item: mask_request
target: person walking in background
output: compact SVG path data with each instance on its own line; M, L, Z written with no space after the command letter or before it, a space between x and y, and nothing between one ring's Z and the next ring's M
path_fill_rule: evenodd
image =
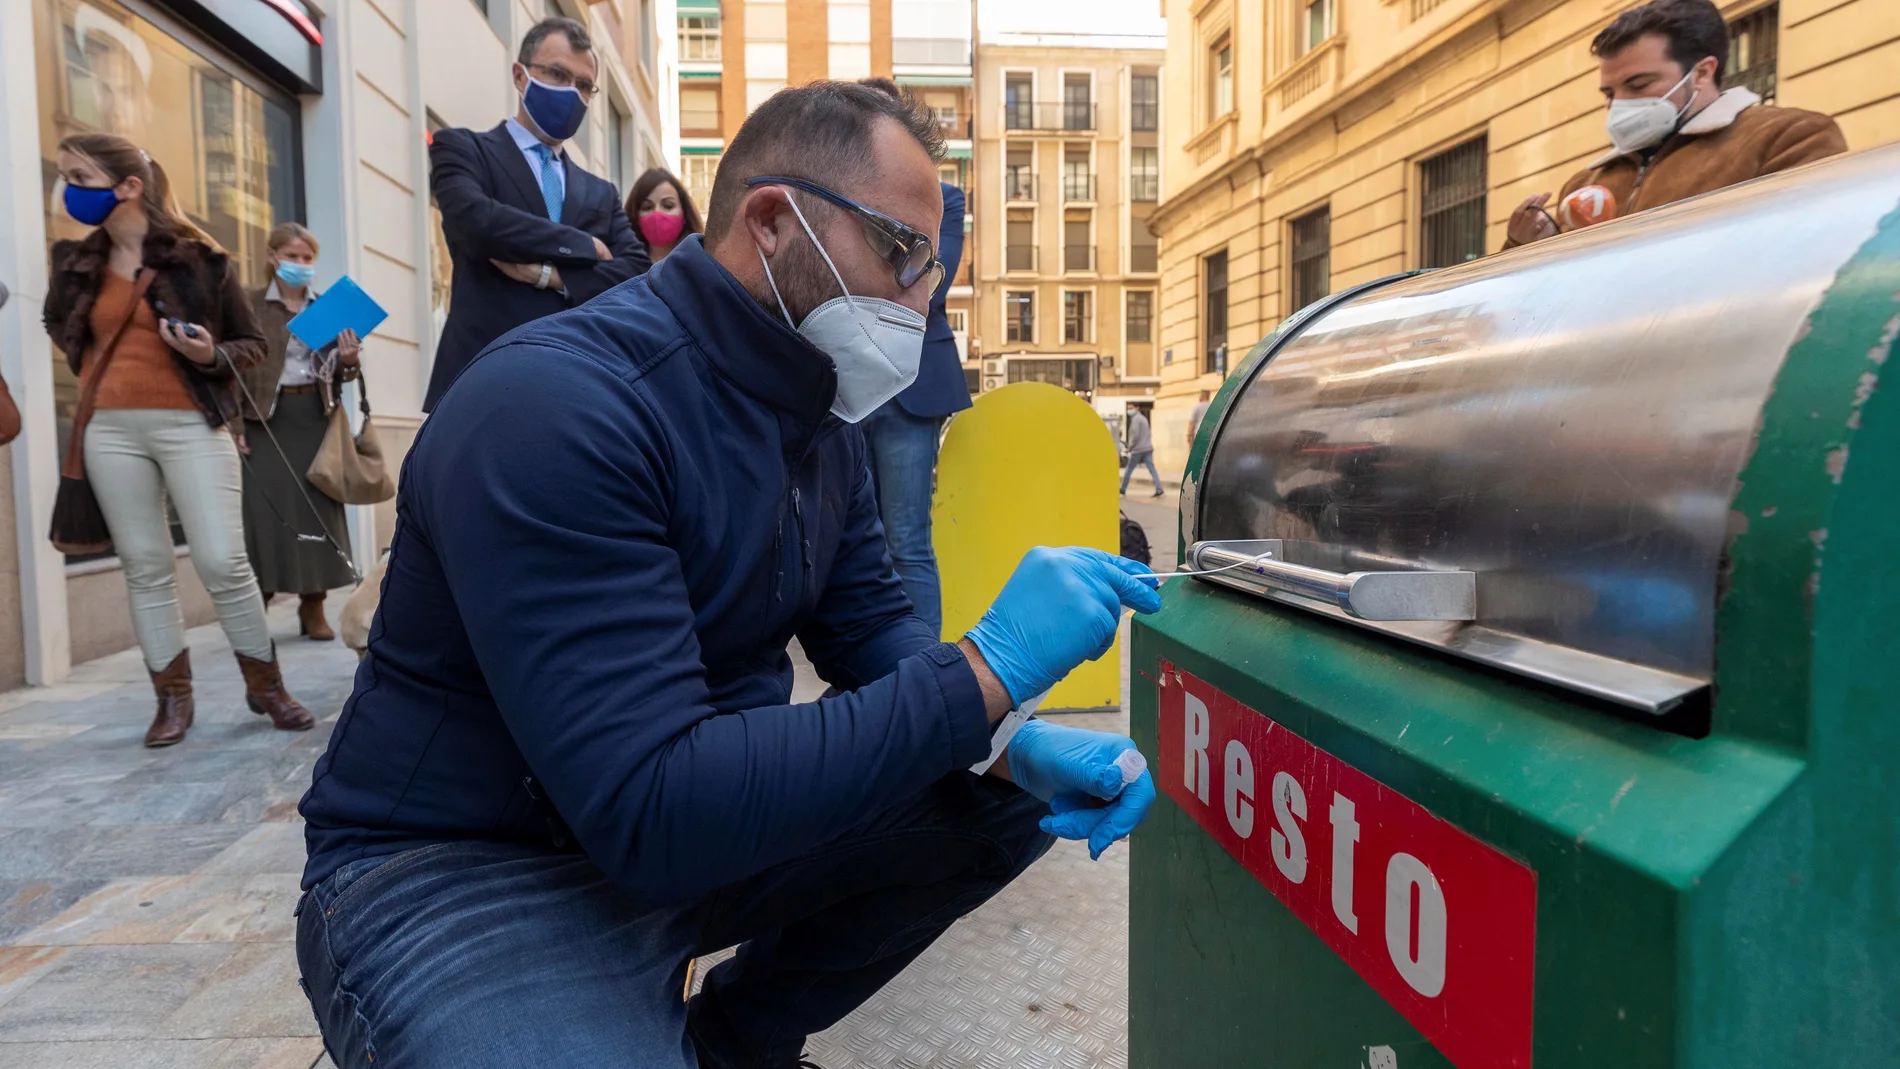
M321 446L344 382L359 376L360 339L350 330L314 353L288 329L289 321L318 296L313 283L319 247L314 235L296 222L277 225L268 238L270 281L250 295L266 343L264 359L240 375L248 452L243 497L246 547L266 602L277 592L300 595L300 632L308 638L324 642L335 637L324 614L326 591L350 585L355 576L348 554L344 505L325 495L305 477ZM324 541L304 541L299 535L320 535Z
M1153 497L1162 497L1164 493L1158 471L1153 459L1153 447L1150 424L1142 406L1130 402L1128 406L1128 418L1125 444L1126 460L1120 488L1121 495L1125 495L1137 465L1145 464L1154 485Z
M941 587L933 545L931 513L936 463L944 420L972 405L953 333L948 323L946 300L958 269L964 241L966 197L956 185L939 182L944 206L935 249L945 271L929 302L923 351L916 381L901 394L872 413L862 424L887 545L894 569L915 610L934 634L942 630ZM891 79L867 78L858 82L906 103L912 103Z
M580 22L550 17L534 25L523 38L512 73L521 99L517 114L485 133L457 128L436 131L430 147L431 180L453 266L451 302L422 409L429 413L464 367L493 340L523 324L579 304L646 270L650 263L612 184L577 167L562 147L582 127L589 102L600 92L592 40Z
M657 263L673 250L685 236L704 232L700 213L675 175L663 168L650 168L637 179L626 200L625 213L632 220L651 263Z
M165 507L169 499L184 527L192 559L240 665L250 708L284 730L307 730L316 720L284 689L259 590L245 552L239 453L228 427L239 415L235 376L265 358L265 345L250 302L223 249L188 220L173 198L165 171L138 146L114 134L85 134L65 138L57 150L66 208L75 220L99 228L82 241L61 241L53 248L44 326L81 380L81 409L75 419L73 448L82 449L84 467L125 573L134 628L159 700L145 745L166 747L183 739L194 718L192 675L175 585L174 548ZM86 420L88 394L96 399Z
M1600 87L1608 106L1606 121L1612 148L1569 179L1556 199L1559 206L1575 192L1594 185L1608 191L1610 217L1622 217L1846 152L1847 142L1834 120L1819 113L1766 105L1747 87L1719 88L1730 57L1729 31L1721 11L1709 0L1654 0L1622 13L1591 42L1591 51L1599 60ZM1509 217L1505 250L1558 234L1549 192L1528 197Z
M1201 424L1211 404L1211 390L1204 389L1199 392L1199 398L1191 413L1187 433L1187 446L1191 451Z

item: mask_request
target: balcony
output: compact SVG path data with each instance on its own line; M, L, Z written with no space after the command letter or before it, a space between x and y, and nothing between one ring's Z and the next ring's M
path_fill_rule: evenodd
M1062 198L1064 202L1093 202L1095 198L1095 175L1083 173L1072 173L1063 175Z
M1095 247L1091 245L1064 245L1064 272L1091 272L1095 270Z
M1030 244L1010 244L1006 246L1005 270L1012 272L1033 272L1037 270L1037 246Z
M716 64L722 61L721 33L718 29L706 30L682 30L679 36L679 58L682 63L690 64L707 63Z
M1083 132L1096 130L1096 106L1091 102L1040 102L1017 99L1006 102L1004 106L1004 126L1007 131L1052 131Z
M1037 200L1037 176L1025 169L1012 168L1005 172L1005 198L1010 201L1033 202Z

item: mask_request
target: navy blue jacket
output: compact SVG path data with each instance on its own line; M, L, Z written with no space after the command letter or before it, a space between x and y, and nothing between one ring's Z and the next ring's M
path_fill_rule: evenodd
M452 840L497 840L582 848L620 886L647 903L684 901L815 849L863 818L986 756L990 731L975 674L954 645L940 644L911 610L887 556L860 432L828 415L836 382L832 362L757 304L693 236L649 273L580 307L527 325L490 347L466 370L423 427L405 462L382 600L354 689L302 804L309 849L305 888L354 859ZM796 635L836 697L792 705L788 640Z
M959 187L941 182L944 210L937 244L938 258L945 266L945 276L930 300L923 351L918 377L896 400L911 415L922 417L944 417L971 406L970 396L946 310L947 296L957 272L964 244L966 199Z
M430 413L456 375L492 341L520 325L582 303L648 269L649 257L625 216L619 194L610 182L579 169L564 153L565 191L560 223L550 220L539 182L504 123L482 133L453 127L435 132L430 146L431 184L453 266L450 311L439 342L423 409ZM555 289L539 290L503 275L490 260L514 263L550 263L559 268L566 294ZM594 238L605 243L615 258L598 261Z

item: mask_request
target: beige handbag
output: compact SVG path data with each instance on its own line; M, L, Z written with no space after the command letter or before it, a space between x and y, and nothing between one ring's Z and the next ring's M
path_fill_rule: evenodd
M369 404L359 374L363 421L361 432L352 436L348 414L341 403L333 407L324 438L306 473L308 481L329 497L345 504L360 505L377 504L396 496L395 480L388 470L381 444L372 422Z

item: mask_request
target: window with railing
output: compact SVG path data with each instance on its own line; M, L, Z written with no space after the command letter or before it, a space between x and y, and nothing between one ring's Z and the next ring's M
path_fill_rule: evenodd
M1005 269L1009 271L1034 271L1037 265L1035 235L1035 219L1032 211L1010 211L1006 222Z
M1481 136L1420 163L1421 213L1421 267L1443 267L1481 258L1485 250L1488 141Z
M1064 331L1064 343L1085 344L1093 340L1092 318L1090 314L1090 294L1086 291L1065 291L1063 295Z
M1085 73L1069 73L1064 75L1061 128L1067 130L1091 130L1095 127L1092 97L1092 77Z
M1034 128L1034 99L1033 76L1025 72L1005 75L1004 108L1005 128L1025 130Z
M1125 296L1125 340L1132 343L1152 341L1153 300L1152 291L1128 291Z
M1130 219L1130 256L1129 271L1136 273L1152 274L1158 271L1158 240L1149 226L1145 218L1135 217Z
M1087 272L1095 270L1092 220L1088 212L1084 211L1066 215L1063 226L1064 252L1064 270L1068 272Z
M1201 368L1203 374L1222 370L1228 327L1228 253L1224 249L1203 258L1204 300L1204 361Z
M1005 291L1006 336L1008 341L1034 344L1034 291Z
M1777 93L1777 72L1779 7L1778 2L1750 13L1730 23L1730 49L1720 83L1723 89L1741 86L1753 91L1766 103L1774 104Z
M1131 76L1130 88L1131 102L1131 129L1138 132L1158 131L1159 109L1159 79L1156 73L1138 73Z
M717 136L720 129L720 88L716 85L699 86L685 85L679 91L679 109L681 130L689 136Z
M1012 165L1006 168L1005 177L1005 195L1007 200L1033 202L1037 197L1035 175L1027 165Z
M1065 146L1063 162L1063 200L1069 202L1094 201L1094 179L1091 171L1089 147L1085 145L1077 146Z
M1159 182L1159 164L1158 149L1151 147L1131 148L1129 198L1136 202L1149 202L1158 200Z
M681 13L678 18L680 58L682 62L720 62L722 58L720 16L715 13L705 13L691 14Z
M1330 206L1325 206L1296 218L1289 223L1290 265L1290 312L1299 310L1330 293Z

